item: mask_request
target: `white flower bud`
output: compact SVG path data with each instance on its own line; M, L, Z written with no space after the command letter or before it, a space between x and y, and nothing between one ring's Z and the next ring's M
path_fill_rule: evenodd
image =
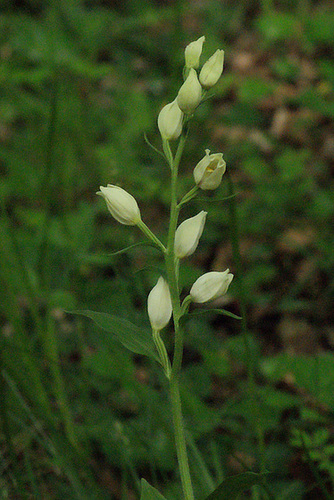
M228 288L233 278L233 274L229 273L229 269L225 269L227 270L223 272L209 272L203 275L196 280L192 287L190 291L190 295L193 301L199 303L204 303L226 294Z
M147 304L149 319L151 324L152 330L159 331L165 327L168 323L171 317L172 311L172 306L169 288L168 284L163 277L160 277L157 283L151 291L148 296Z
M224 51L219 49L206 61L206 62L203 66L200 73L199 80L203 87L207 89L211 87L216 84L221 75L223 70L224 58Z
M177 98L177 102L179 107L184 113L189 114L193 113L196 108L199 104L201 100L202 96L202 89L201 85L198 80L197 74L195 69L191 68L187 78L179 90Z
M186 220L180 224L176 231L175 236L175 241L174 245L175 253L176 257L181 258L188 256L194 253L196 249L204 228L207 212L202 211L196 215Z
M212 190L217 188L221 184L222 177L226 170L226 163L223 159L223 153L210 154L210 150L206 148L205 153L206 153L202 160L198 163L194 169L193 173L195 182L197 186L204 190Z
M189 43L185 49L185 66L188 68L193 68L197 69L199 66L199 62L202 51L203 44L205 40L205 36L201 36L198 40Z
M183 113L179 107L176 99L171 103L165 105L160 112L158 118L158 127L161 135L163 139L171 140L176 139L179 137L182 131Z
M106 187L100 186L100 190L96 193L103 197L112 216L120 223L126 225L137 225L141 220L141 216L139 208L136 201L133 196L120 187L109 184Z

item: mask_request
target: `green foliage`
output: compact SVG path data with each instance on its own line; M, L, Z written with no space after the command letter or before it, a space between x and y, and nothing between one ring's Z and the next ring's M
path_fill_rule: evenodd
M334 401L334 395L332 389L334 381L334 356L328 352L323 354L310 357L302 356L291 356L284 354L277 355L273 358L266 358L262 363L262 368L268 379L275 383L283 379L285 375L293 376L293 381L299 389L306 391L314 397L320 402L326 404L328 408L333 409Z
M175 97L182 68L182 46L205 33L204 58L217 47L226 48L226 69L214 95L201 105L194 120L181 174L180 191L192 189L192 168L203 156L205 148L223 152L236 188L245 299L250 333L242 338L236 284L224 303L215 305L221 314L192 309L185 323L185 360L182 375L182 394L197 499L227 479L223 490L243 498L241 489L228 490L240 477L249 489L261 465L256 441L259 423L265 435L265 469L273 472L267 479L270 494L278 500L327 497L333 489L333 296L334 292L333 215L333 103L334 63L330 56L334 45L333 11L329 1L262 1L158 2L150 0L115 2L73 0L54 2L4 0L1 5L0 26L0 386L1 498L49 498L112 499L140 498L140 477L145 498L180 498L166 388L156 366L156 351L146 327L146 297L160 270L156 250L139 244L141 235L113 222L95 193L100 184L117 182L132 193L158 236L165 233L169 173L160 156L146 146L143 133L159 149L156 115L163 104ZM210 206L210 213L197 256L188 260L180 275L186 293L198 275L211 269L236 268L229 243L229 201L224 187L213 195L202 195L181 212L182 218ZM257 398L251 399L245 377L250 357L253 363ZM79 308L103 327L65 313ZM167 330L163 338L170 346L172 337ZM311 478L307 484L304 467Z
M73 313L82 315L92 319L100 327L112 334L112 338L114 338L132 352L148 356L155 360L159 359L156 352L151 333L148 331L137 327L127 320L118 317L113 315L91 311L73 311Z
M164 500L165 498L153 487L146 481L143 478L141 481L141 495L140 499L143 500Z
M226 478L215 490L215 491L208 496L205 500L236 500L240 493L241 493L255 485L259 484L263 481L264 475L252 473L253 472L248 472L235 476Z

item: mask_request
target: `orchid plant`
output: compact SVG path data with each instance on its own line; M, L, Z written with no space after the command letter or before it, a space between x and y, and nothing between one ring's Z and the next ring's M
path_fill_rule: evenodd
M156 284L148 295L147 308L151 329L151 345L147 339L143 343L143 331L135 339L129 335L124 345L137 353L152 355L162 366L169 385L171 411L173 418L176 451L184 499L194 500L193 486L190 472L181 403L179 378L182 364L184 339L181 318L186 315L192 303L207 303L227 293L233 274L228 270L207 272L197 279L192 286L189 293L182 302L180 298L181 288L179 277L179 267L183 259L193 254L198 246L208 214L204 210L179 224L180 208L194 198L201 190L216 190L220 185L227 166L221 153L212 153L207 149L203 158L198 162L193 171L194 187L178 200L177 193L178 173L183 151L185 146L188 124L209 89L214 86L222 74L224 61L224 50L218 50L205 62L198 74L202 49L206 37L202 37L185 47L184 81L175 99L161 109L158 118L158 126L161 136L163 153L170 169L171 181L171 192L169 226L166 242L162 242L143 221L138 205L133 196L120 187L110 184L105 187L101 186L97 194L103 197L112 216L121 224L137 226L144 234L161 252L165 265L165 275L159 277ZM170 321L173 317L174 339L174 348L171 358L160 333ZM97 322L101 326L115 333L115 329L108 320L107 315L90 312L81 312ZM142 500L165 498L143 479L141 496ZM224 498L221 495L223 484L207 498L214 499ZM170 142L178 141L173 153ZM255 481L253 477L248 480L250 486Z

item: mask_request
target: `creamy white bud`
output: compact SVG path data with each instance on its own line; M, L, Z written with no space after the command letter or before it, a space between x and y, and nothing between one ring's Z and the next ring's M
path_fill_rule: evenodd
M194 253L198 245L199 240L203 232L204 227L207 214L204 210L197 214L197 215L186 220L180 224L176 231L175 236L175 241L174 245L175 253L176 257L181 258L187 257Z
M195 182L197 186L204 190L212 190L217 188L221 184L222 177L226 170L226 163L223 159L223 154L221 153L210 154L210 150L209 149L205 150L205 154L206 153L202 160L198 163L194 169L193 173Z
M233 274L229 273L229 268L225 272L215 272L215 271L206 273L197 279L193 285L190 291L190 295L193 302L204 303L210 301L223 295L227 292L229 285L233 278Z
M191 68L189 72L188 76L178 92L177 101L179 107L184 113L189 114L193 113L196 108L199 104L201 100L202 96L202 88L197 76L196 69Z
M158 118L158 127L161 135L163 139L172 140L177 139L180 135L182 131L183 113L179 107L177 103L177 98L171 103L165 105L160 112Z
M135 198L120 187L109 184L106 187L100 186L100 190L96 193L103 197L112 216L120 223L126 225L137 225L141 220L141 216L139 208Z
M203 66L200 73L199 79L202 86L207 89L211 87L216 84L221 75L223 70L224 58L224 51L219 49L206 61L206 62Z
M148 312L149 319L151 324L152 330L159 331L165 327L168 323L171 317L172 311L172 306L169 288L168 284L163 277L160 277L157 283L151 291L148 296L147 304Z
M185 66L188 68L193 68L197 69L199 66L199 62L202 51L203 44L205 40L205 36L203 36L199 38L199 39L188 44L185 49Z

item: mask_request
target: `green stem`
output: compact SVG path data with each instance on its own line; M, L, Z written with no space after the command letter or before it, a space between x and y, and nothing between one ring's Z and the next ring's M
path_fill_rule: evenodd
M185 204L189 202L191 199L195 197L199 189L200 188L196 185L187 193L185 194L179 203L178 206L179 209Z
M152 331L153 337L153 339L157 349L161 363L164 368L167 379L169 379L170 378L171 368L170 362L166 349L165 345L162 339L161 339L159 331L154 330Z
M185 436L180 395L179 382L179 377L182 363L183 351L183 333L180 327L180 319L182 314L179 291L178 268L178 260L175 256L174 247L175 233L178 221L179 209L177 201L177 187L178 169L185 143L186 135L182 135L174 159L168 143L164 145L164 149L171 168L171 193L170 220L168 233L167 250L165 256L165 261L173 311L173 315L175 338L174 354L173 359L170 380L170 394L174 428L176 449L183 491L185 500L194 500L194 496L189 467Z
M161 249L164 254L166 253L166 249L164 245L162 243L157 237L141 219L140 221L137 225L140 230L159 248Z
M183 491L185 500L194 500L194 497L191 479L188 461L184 429L181 403L179 385L179 378L172 376L170 380L170 392L175 438L176 448L180 473Z

